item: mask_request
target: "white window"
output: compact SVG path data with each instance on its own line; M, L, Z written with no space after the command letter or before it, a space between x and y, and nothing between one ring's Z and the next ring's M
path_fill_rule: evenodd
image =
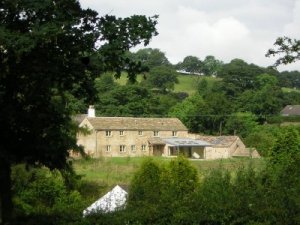
M109 130L106 131L106 136L109 137L110 137L112 132Z
M159 135L159 131L154 131L154 137L158 137Z
M107 145L106 148L106 152L110 152L111 150L111 145Z
M136 146L135 145L131 145L131 151L134 152L136 151Z
M142 136L143 135L143 131L139 130L138 133L139 136Z
M124 135L124 131L122 129L120 132L120 136L123 136Z
M126 146L124 145L120 145L120 151L121 153L126 151Z
M177 131L172 131L172 136L175 137L177 136Z
M142 145L141 148L142 151L146 151L146 145Z

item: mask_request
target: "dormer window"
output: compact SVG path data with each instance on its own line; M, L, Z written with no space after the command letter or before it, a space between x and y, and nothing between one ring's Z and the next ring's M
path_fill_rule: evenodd
M154 136L154 137L158 137L159 135L159 131L155 131L153 132Z

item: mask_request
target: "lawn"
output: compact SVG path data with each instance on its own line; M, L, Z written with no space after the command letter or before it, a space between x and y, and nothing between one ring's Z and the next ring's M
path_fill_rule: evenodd
M78 159L73 162L74 169L77 174L81 176L81 184L79 189L87 206L106 193L114 186L118 184L128 186L135 173L147 157L123 157L103 158L105 157L97 159ZM235 158L230 159L214 160L189 160L199 172L200 178L204 176L210 171L214 169L218 169L227 170L234 174L237 169L242 167L246 167L251 164L258 170L264 167L264 159ZM153 157L153 159L161 163L167 162L173 159L170 158L157 157Z
M117 184L122 184L129 185L134 173L136 172L142 163L145 157L115 157L111 158L107 158L91 159L87 160L81 159L75 160L73 164L75 170L78 174L83 176L82 179L84 180L93 182L99 185L110 186ZM263 159L234 158L230 159L210 160L191 160L191 162L199 172L200 175L205 175L210 170L219 168L226 169L233 172L239 168L249 166L251 163L257 169L261 168L264 164ZM173 159L168 158L156 157L152 158L161 162L166 162Z

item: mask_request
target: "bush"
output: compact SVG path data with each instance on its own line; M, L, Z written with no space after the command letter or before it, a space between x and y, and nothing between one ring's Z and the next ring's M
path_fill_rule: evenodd
M42 224L66 224L66 221L72 221L81 217L82 205L82 201L80 193L75 190L71 190L66 187L65 180L61 173L57 170L50 171L48 168L28 168L26 169L24 165L18 165L13 168L12 172L13 194L13 200L15 207L15 216L17 221L27 221L27 224L36 224L38 220ZM45 220L44 223L40 221Z

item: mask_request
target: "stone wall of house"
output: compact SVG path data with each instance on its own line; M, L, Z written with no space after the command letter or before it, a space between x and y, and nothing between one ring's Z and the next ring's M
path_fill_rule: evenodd
M94 156L96 148L97 143L96 138L96 133L93 129L89 122L85 121L84 122L82 125L82 127L85 127L88 131L89 129L89 134L78 133L77 136L77 144L80 145L84 146L84 151L89 155Z
M154 131L122 130L111 130L108 134L106 130L96 131L92 130L91 133L85 136L82 135L78 136L78 144L85 146L85 152L95 157L106 156L106 157L123 156L148 156L153 154L153 149L149 145L148 139L154 137ZM174 131L158 131L158 136L156 137L167 138L172 137ZM188 133L187 131L177 131L177 137L187 137ZM86 126L91 128L87 121L87 124L81 124Z
M228 158L230 157L229 153L228 148L224 147L206 147L205 149L204 158L207 159L213 159Z

